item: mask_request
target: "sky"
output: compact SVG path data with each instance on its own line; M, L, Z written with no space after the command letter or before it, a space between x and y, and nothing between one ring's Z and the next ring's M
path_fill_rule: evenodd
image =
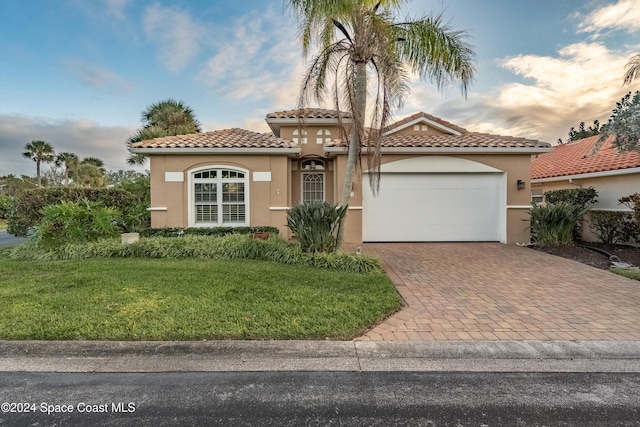
M1 0L0 11L0 174L35 175L35 163L22 157L24 145L33 140L47 140L57 152L70 151L82 157L99 157L108 170L128 169L126 141L140 126L141 112L151 104L171 97L192 107L205 132L234 126L265 133L269 130L263 118L270 112L296 108L297 92L309 60L303 57L295 19L282 0L182 0L170 1L116 0ZM422 110L472 131L525 137L553 143L559 138L566 139L569 129L584 120L588 126L596 119L605 124L616 102L628 91L640 90L640 80L623 87L622 82L626 63L640 48L640 0L416 0L405 3L397 19L417 18L429 14L443 14L452 27L467 32L476 54L476 75L465 99L456 85L439 92L433 84L414 78L403 109L393 113L397 119Z

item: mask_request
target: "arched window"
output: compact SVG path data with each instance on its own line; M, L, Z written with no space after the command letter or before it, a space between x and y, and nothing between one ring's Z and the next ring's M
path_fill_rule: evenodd
M331 131L328 129L321 129L317 131L316 143L318 144L322 144L331 140Z
M293 133L293 137L292 139L293 143L298 144L298 143L307 144L307 131L304 129L298 130L300 129L294 129Z
M240 170L222 167L202 168L190 174L191 197L190 208L190 225L197 226L244 226L249 224L247 207L248 199L248 172Z
M312 170L323 170L325 169L325 165L324 161L317 159L306 159L308 160L303 160L301 164L301 170L305 171Z

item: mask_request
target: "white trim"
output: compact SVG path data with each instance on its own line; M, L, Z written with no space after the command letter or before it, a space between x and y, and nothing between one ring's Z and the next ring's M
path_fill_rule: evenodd
M165 182L184 182L184 172L165 172Z
M290 207L270 207L269 210L272 211L285 211L290 209Z
M384 135L389 135L412 126L416 124L422 123L426 123L431 126L439 129L453 135L458 136L462 135L462 133L434 121L428 119L424 117L420 117L409 122L395 128L390 131L384 133Z
M299 147L289 148L218 148L213 147L209 148L131 148L128 150L132 153L149 154L147 155L158 154L232 154L245 154L249 155L264 154L298 154L302 151Z
M527 147L517 148L511 147L507 148L485 147L381 147L382 153L396 153L419 154L450 154L459 153L470 154L474 153L479 154L527 154L544 153L552 151L551 147L547 148L541 147ZM347 154L347 147L325 147L325 152L329 154L333 153L338 154Z
M545 178L531 179L531 183L542 183L547 182L562 181L572 179L583 179L603 177L624 175L631 174L640 173L640 167L635 168L631 168L615 170L596 172L580 174L568 175L553 177Z
M508 205L507 204L506 209L531 209L532 206L530 205Z
M272 180L272 173L269 171L265 172L254 172L252 173L252 177L254 182L271 182Z
M226 226L233 227L250 225L250 177L249 179L250 170L236 166L216 164L212 164L212 165L200 166L187 171L188 179L188 227L205 227ZM194 180L193 175L201 171L211 169L223 169L234 170L245 174L244 182L245 184L244 200L245 210L245 223L227 224L223 224L219 221L222 218L223 212L219 210L218 215L219 220L218 224L204 223L197 224L195 221L194 196Z
M363 210L363 207L361 206L350 206L349 205L348 210Z
M380 165L380 172L383 173L502 173L503 171L480 162L456 157L435 155L429 156L412 157L387 163ZM365 173L369 173L368 169Z
M169 209L166 207L151 207L147 208L147 211L166 211Z
M304 184L305 184L304 177L308 175L315 174L322 176L322 201L326 200L325 199L326 191L326 179L324 171L318 171L310 170L301 172L301 176L300 187L301 190L300 199L304 203L304 195L305 191Z

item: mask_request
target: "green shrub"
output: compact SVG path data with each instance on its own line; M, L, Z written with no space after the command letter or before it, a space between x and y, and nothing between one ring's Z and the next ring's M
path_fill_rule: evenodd
M0 219L7 219L11 208L12 198L9 196L4 195L0 195Z
M635 219L636 227L640 228L640 194L634 192L634 194L620 198L619 203L627 206L633 210Z
M530 211L532 235L535 235L535 242L540 245L557 245L570 244L573 239L573 231L577 223L580 219L586 213L587 209L565 202L559 202L555 204L543 205L533 205Z
M598 194L596 189L592 187L586 188L579 188L556 190L545 192L543 197L548 204L555 204L563 202L572 204L576 206L580 209L586 208L596 203L597 203Z
M118 209L124 215L136 207L136 197L128 192L120 189L104 188L60 187L51 188L39 188L25 191L16 196L12 205L8 220L8 232L17 236L26 236L30 228L36 226L42 218L42 209L46 206L56 204L62 201L77 202L84 200L98 203L106 207Z
M338 238L341 224L349 206L338 207L325 201L309 201L296 205L287 211L287 225L297 238L303 252L335 252L339 245Z
M96 240L100 238L113 237L119 234L120 230L117 224L120 214L116 209L102 206L96 203L85 200L80 202L71 202L63 201L58 204L46 206L42 211L42 219L35 232L35 240L37 244L47 248L51 248L70 243L84 243Z
M547 204L569 203L586 212L591 206L597 202L598 194L594 187L583 188L579 187L579 188L566 189L549 191L544 194L544 199ZM579 219L574 226L572 232L573 240L581 240L582 236L582 223Z
M12 259L39 261L58 260L76 260L94 258L123 258L127 257L144 258L197 259L252 259L278 262L284 264L313 267L363 273L381 271L381 267L377 259L372 256L341 253L303 253L298 245L292 245L276 235L266 240L253 239L246 235L230 234L222 237L202 236L185 236L181 238L168 238L164 237L142 238L137 243L123 244L117 239L103 239L93 242L63 245L53 250L41 247L31 242L10 249L7 254Z
M612 244L624 242L631 242L638 239L639 234L632 214L627 212L597 211L589 211L589 222L592 233L603 243Z
M202 236L222 236L230 234L243 234L243 235L255 233L268 233L272 235L279 235L279 230L277 227L265 226L257 226L255 227L210 227L174 228L169 227L159 228L152 228L141 230L139 235L142 237L177 237L193 235Z

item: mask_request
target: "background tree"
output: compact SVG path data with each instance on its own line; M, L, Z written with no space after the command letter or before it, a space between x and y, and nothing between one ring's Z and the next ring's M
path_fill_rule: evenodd
M53 147L47 142L40 140L34 140L31 142L26 144L24 148L23 157L34 160L36 163L36 177L38 186L41 186L41 163L50 163L55 161L55 153Z
M75 169L72 176L75 184L86 187L102 187L106 186L106 182L104 172L104 170L92 163L81 162Z
M593 125L588 128L585 128L585 122L580 122L577 132L573 126L568 133L569 137L566 142L579 140L585 138L592 136L598 135L602 132L606 125L601 127L599 122L596 118L593 123ZM563 142L561 138L559 138L557 143L562 144Z
M305 57L313 46L318 46L318 52L312 59L300 90L299 107L303 108L314 101L321 105L328 94L335 109L352 115L351 133L349 138L347 164L340 202L341 207L348 204L356 169L359 164L362 144L367 145L370 185L375 193L379 187L379 172L382 130L390 121L393 108L401 108L409 89L410 71L434 83L441 89L454 81L459 82L464 96L474 74L472 47L466 41L467 33L452 29L440 15L428 15L412 20L397 21L395 11L407 0L287 0L289 5L299 21L300 38ZM369 82L374 88L371 110L367 112L367 88Z
M624 76L624 84L626 85L631 84L632 81L640 75L640 52L630 58L629 62L625 65L627 70Z
M168 99L151 105L146 110L142 112L142 120L143 127L133 136L127 140L127 147L134 143L150 139L168 136L189 134L201 132L200 124L196 118L192 109L180 101L176 101L171 99ZM141 165L146 162L147 156L140 154L131 154L127 160L128 164L133 165Z
M640 91L633 94L629 92L617 103L607 124L603 126L604 130L597 146L596 149L603 143L605 139L611 135L615 136L613 143L614 147L621 151L640 151Z
M76 168L79 162L79 158L76 154L68 152L63 152L56 155L55 165L64 167L64 185L69 185L70 172L75 168Z
M105 175L108 184L114 185L116 186L121 183L127 181L133 181L140 177L147 176L149 173L141 173L134 170L116 170L118 171L109 170Z

